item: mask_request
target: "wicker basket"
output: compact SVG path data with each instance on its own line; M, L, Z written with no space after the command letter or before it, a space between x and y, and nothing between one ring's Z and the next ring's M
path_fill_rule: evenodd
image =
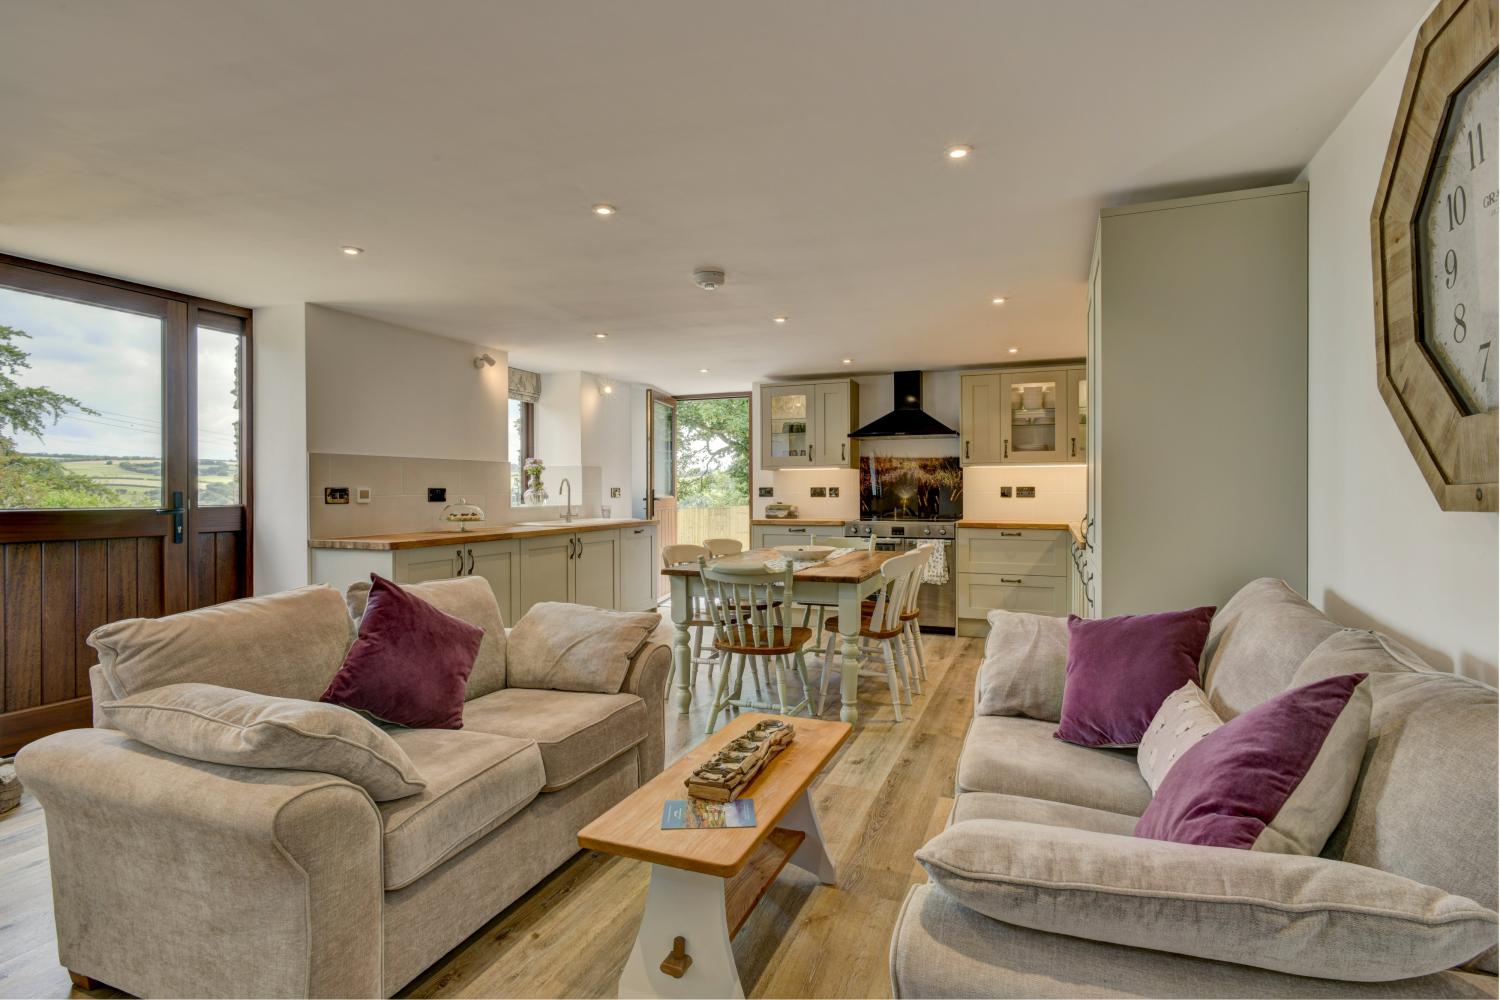
M17 776L12 758L2 758L0 762L0 815L18 806L22 791L22 786Z

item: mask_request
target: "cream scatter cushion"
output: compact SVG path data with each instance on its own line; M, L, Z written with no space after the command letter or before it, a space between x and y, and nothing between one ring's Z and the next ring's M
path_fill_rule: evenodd
M1196 683L1188 682L1168 697L1155 715L1138 748L1137 761L1140 772L1154 794L1173 764L1189 749L1205 736L1222 726L1223 722L1211 707L1208 696Z
M376 802L402 798L421 792L427 784L393 737L350 709L318 702L276 697L202 683L178 683L152 689L99 707L111 724L130 738L179 757L225 765L319 772L341 777L365 789Z
M1060 721L1068 653L1068 635L1066 619L1027 613L993 610L986 615L989 631L976 685L976 716L1018 716L1052 722Z

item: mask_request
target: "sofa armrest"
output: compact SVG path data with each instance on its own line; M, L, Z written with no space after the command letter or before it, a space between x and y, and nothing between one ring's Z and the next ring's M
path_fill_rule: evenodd
M199 762L158 751L113 730L71 730L31 743L17 756L17 771L45 809L60 961L70 969L136 995L381 996L382 822L364 790L342 779L315 772L244 768Z
M1162 951L1323 979L1382 982L1427 975L1462 965L1496 944L1497 913L1474 901L1379 870L1324 858L1191 845L1003 820L967 820L950 827L918 850L917 857L938 887L969 909L1009 924L1103 942Z
M667 699L666 691L673 664L670 644L648 640L633 658L621 690L641 697L646 702L649 727L645 740L640 744L640 782L644 784L664 768Z

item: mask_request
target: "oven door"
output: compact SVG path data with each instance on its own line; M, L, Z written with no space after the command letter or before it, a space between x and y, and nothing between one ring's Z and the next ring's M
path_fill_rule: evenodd
M945 562L947 582L939 584L924 582L918 598L920 628L929 629L942 629L951 632L956 626L956 580L953 541L923 538L906 540L904 548L911 549L930 542L938 545Z

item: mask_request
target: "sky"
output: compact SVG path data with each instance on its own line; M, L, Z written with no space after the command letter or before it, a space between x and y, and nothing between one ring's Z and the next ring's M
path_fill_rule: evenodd
M40 436L16 435L17 449L24 453L62 453L161 457L161 321L156 318L0 287L0 324L24 331L32 338L18 343L30 356L31 368L14 376L24 386L42 386L74 397L98 413L94 415L71 411ZM233 424L237 417L232 395L235 336L203 329L199 337L199 458L234 459Z

